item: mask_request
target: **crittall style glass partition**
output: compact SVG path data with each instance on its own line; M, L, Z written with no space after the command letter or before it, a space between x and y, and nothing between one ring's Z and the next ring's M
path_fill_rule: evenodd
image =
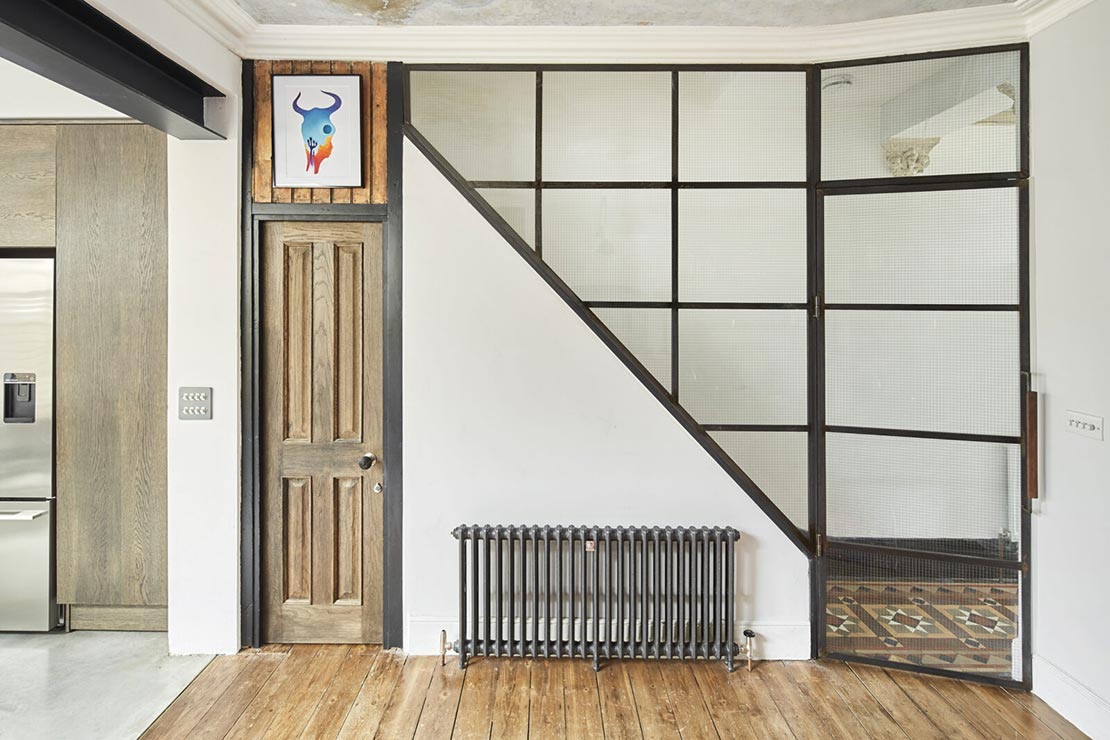
M815 610L817 648L840 656L1014 683L1028 680L1022 640L1028 519L1024 504L1023 395L1028 362L1025 181L1027 156L1022 118L1024 46L827 66L410 66L407 92L409 132L449 165L458 185L478 194L519 238L519 249L542 260L655 380L785 516L818 558Z
M1022 49L821 68L821 185L819 189L824 355L820 445L824 447L823 499L828 556L822 561L826 618L825 649L832 654L1020 682L1028 675L1025 630L1028 538L1023 457L1024 396L1028 381L1027 208Z
M409 71L411 123L538 254L771 499L802 530L808 532L807 269L807 70L609 69L452 70L415 67Z

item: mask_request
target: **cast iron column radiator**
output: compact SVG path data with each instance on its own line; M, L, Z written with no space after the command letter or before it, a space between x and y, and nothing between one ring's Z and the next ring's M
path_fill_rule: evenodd
M459 655L460 667L465 667L469 656L591 658L596 671L602 659L637 658L722 659L731 673L736 655L745 655L751 670L753 631L744 630L745 647L735 643L735 544L740 532L732 528L460 525L452 533L459 543L459 639L451 646Z

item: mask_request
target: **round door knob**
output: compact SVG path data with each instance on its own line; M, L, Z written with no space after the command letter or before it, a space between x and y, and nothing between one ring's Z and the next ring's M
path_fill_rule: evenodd
M368 470L379 460L373 453L367 453L360 458L358 462L359 467L363 470Z

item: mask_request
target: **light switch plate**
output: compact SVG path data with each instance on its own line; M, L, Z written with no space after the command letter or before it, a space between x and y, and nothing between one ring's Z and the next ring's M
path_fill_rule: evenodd
M180 387L178 395L178 411L180 420L212 420L212 387Z
M1066 413L1067 431L1069 432L1099 440L1103 440L1104 418L1069 410Z

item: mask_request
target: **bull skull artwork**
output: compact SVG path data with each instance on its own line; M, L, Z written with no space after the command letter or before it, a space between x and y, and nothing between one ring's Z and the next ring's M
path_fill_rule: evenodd
M293 110L302 117L301 131L306 155L306 172L310 171L314 174L318 174L322 162L331 155L333 147L332 140L336 129L330 117L342 106L342 100L339 95L326 91L320 91L334 101L329 106L306 109L299 105L301 94L297 95L292 104Z

